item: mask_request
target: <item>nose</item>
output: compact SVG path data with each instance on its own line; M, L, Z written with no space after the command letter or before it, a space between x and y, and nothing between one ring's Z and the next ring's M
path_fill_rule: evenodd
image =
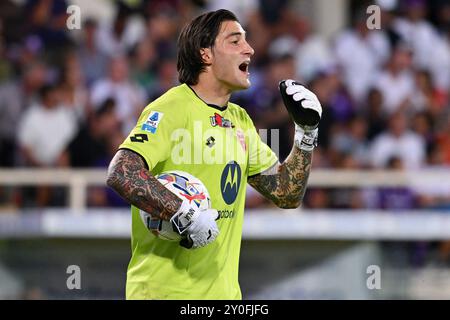
M250 56L253 56L255 52L254 50L246 40L245 45L244 53Z

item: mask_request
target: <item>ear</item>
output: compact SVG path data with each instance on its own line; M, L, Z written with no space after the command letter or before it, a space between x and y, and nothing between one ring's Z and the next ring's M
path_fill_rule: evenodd
M199 50L203 61L207 64L211 64L212 60L212 50L209 48L203 48Z

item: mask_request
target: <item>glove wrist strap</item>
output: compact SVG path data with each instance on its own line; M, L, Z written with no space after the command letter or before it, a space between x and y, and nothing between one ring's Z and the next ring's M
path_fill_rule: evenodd
M295 130L294 145L301 150L309 152L312 152L317 145L318 135L318 128L316 128L311 131L306 130L296 124L295 126Z

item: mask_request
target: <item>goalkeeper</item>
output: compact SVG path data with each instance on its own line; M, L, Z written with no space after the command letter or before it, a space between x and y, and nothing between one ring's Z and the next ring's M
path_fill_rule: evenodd
M238 278L238 271L246 188L247 183L281 208L296 208L301 204L306 188L312 160L312 152L317 142L318 126L322 111L317 96L293 80L280 81L279 89L285 105L295 123L295 137L292 151L284 163L280 164L277 157L267 145L262 142L250 118L244 109L228 101L233 92L249 88L249 67L254 51L247 41L245 32L233 13L224 9L200 15L183 28L178 40L177 67L181 84L169 90L144 109L135 127L119 148L108 169L107 184L132 205L132 256L127 270L126 299L242 299ZM209 191L212 208L201 212L186 200L182 201L154 178L160 172L178 170L188 172L201 180ZM140 209L162 219L171 221L185 237L180 243L162 240L150 233L138 214Z

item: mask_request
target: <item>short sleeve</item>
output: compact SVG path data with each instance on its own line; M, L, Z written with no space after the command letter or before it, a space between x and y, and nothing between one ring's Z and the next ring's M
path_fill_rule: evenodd
M263 142L256 129L251 119L247 114L249 126L248 127L247 132L249 140L249 177L260 173L270 168L278 162L278 158L268 145Z

